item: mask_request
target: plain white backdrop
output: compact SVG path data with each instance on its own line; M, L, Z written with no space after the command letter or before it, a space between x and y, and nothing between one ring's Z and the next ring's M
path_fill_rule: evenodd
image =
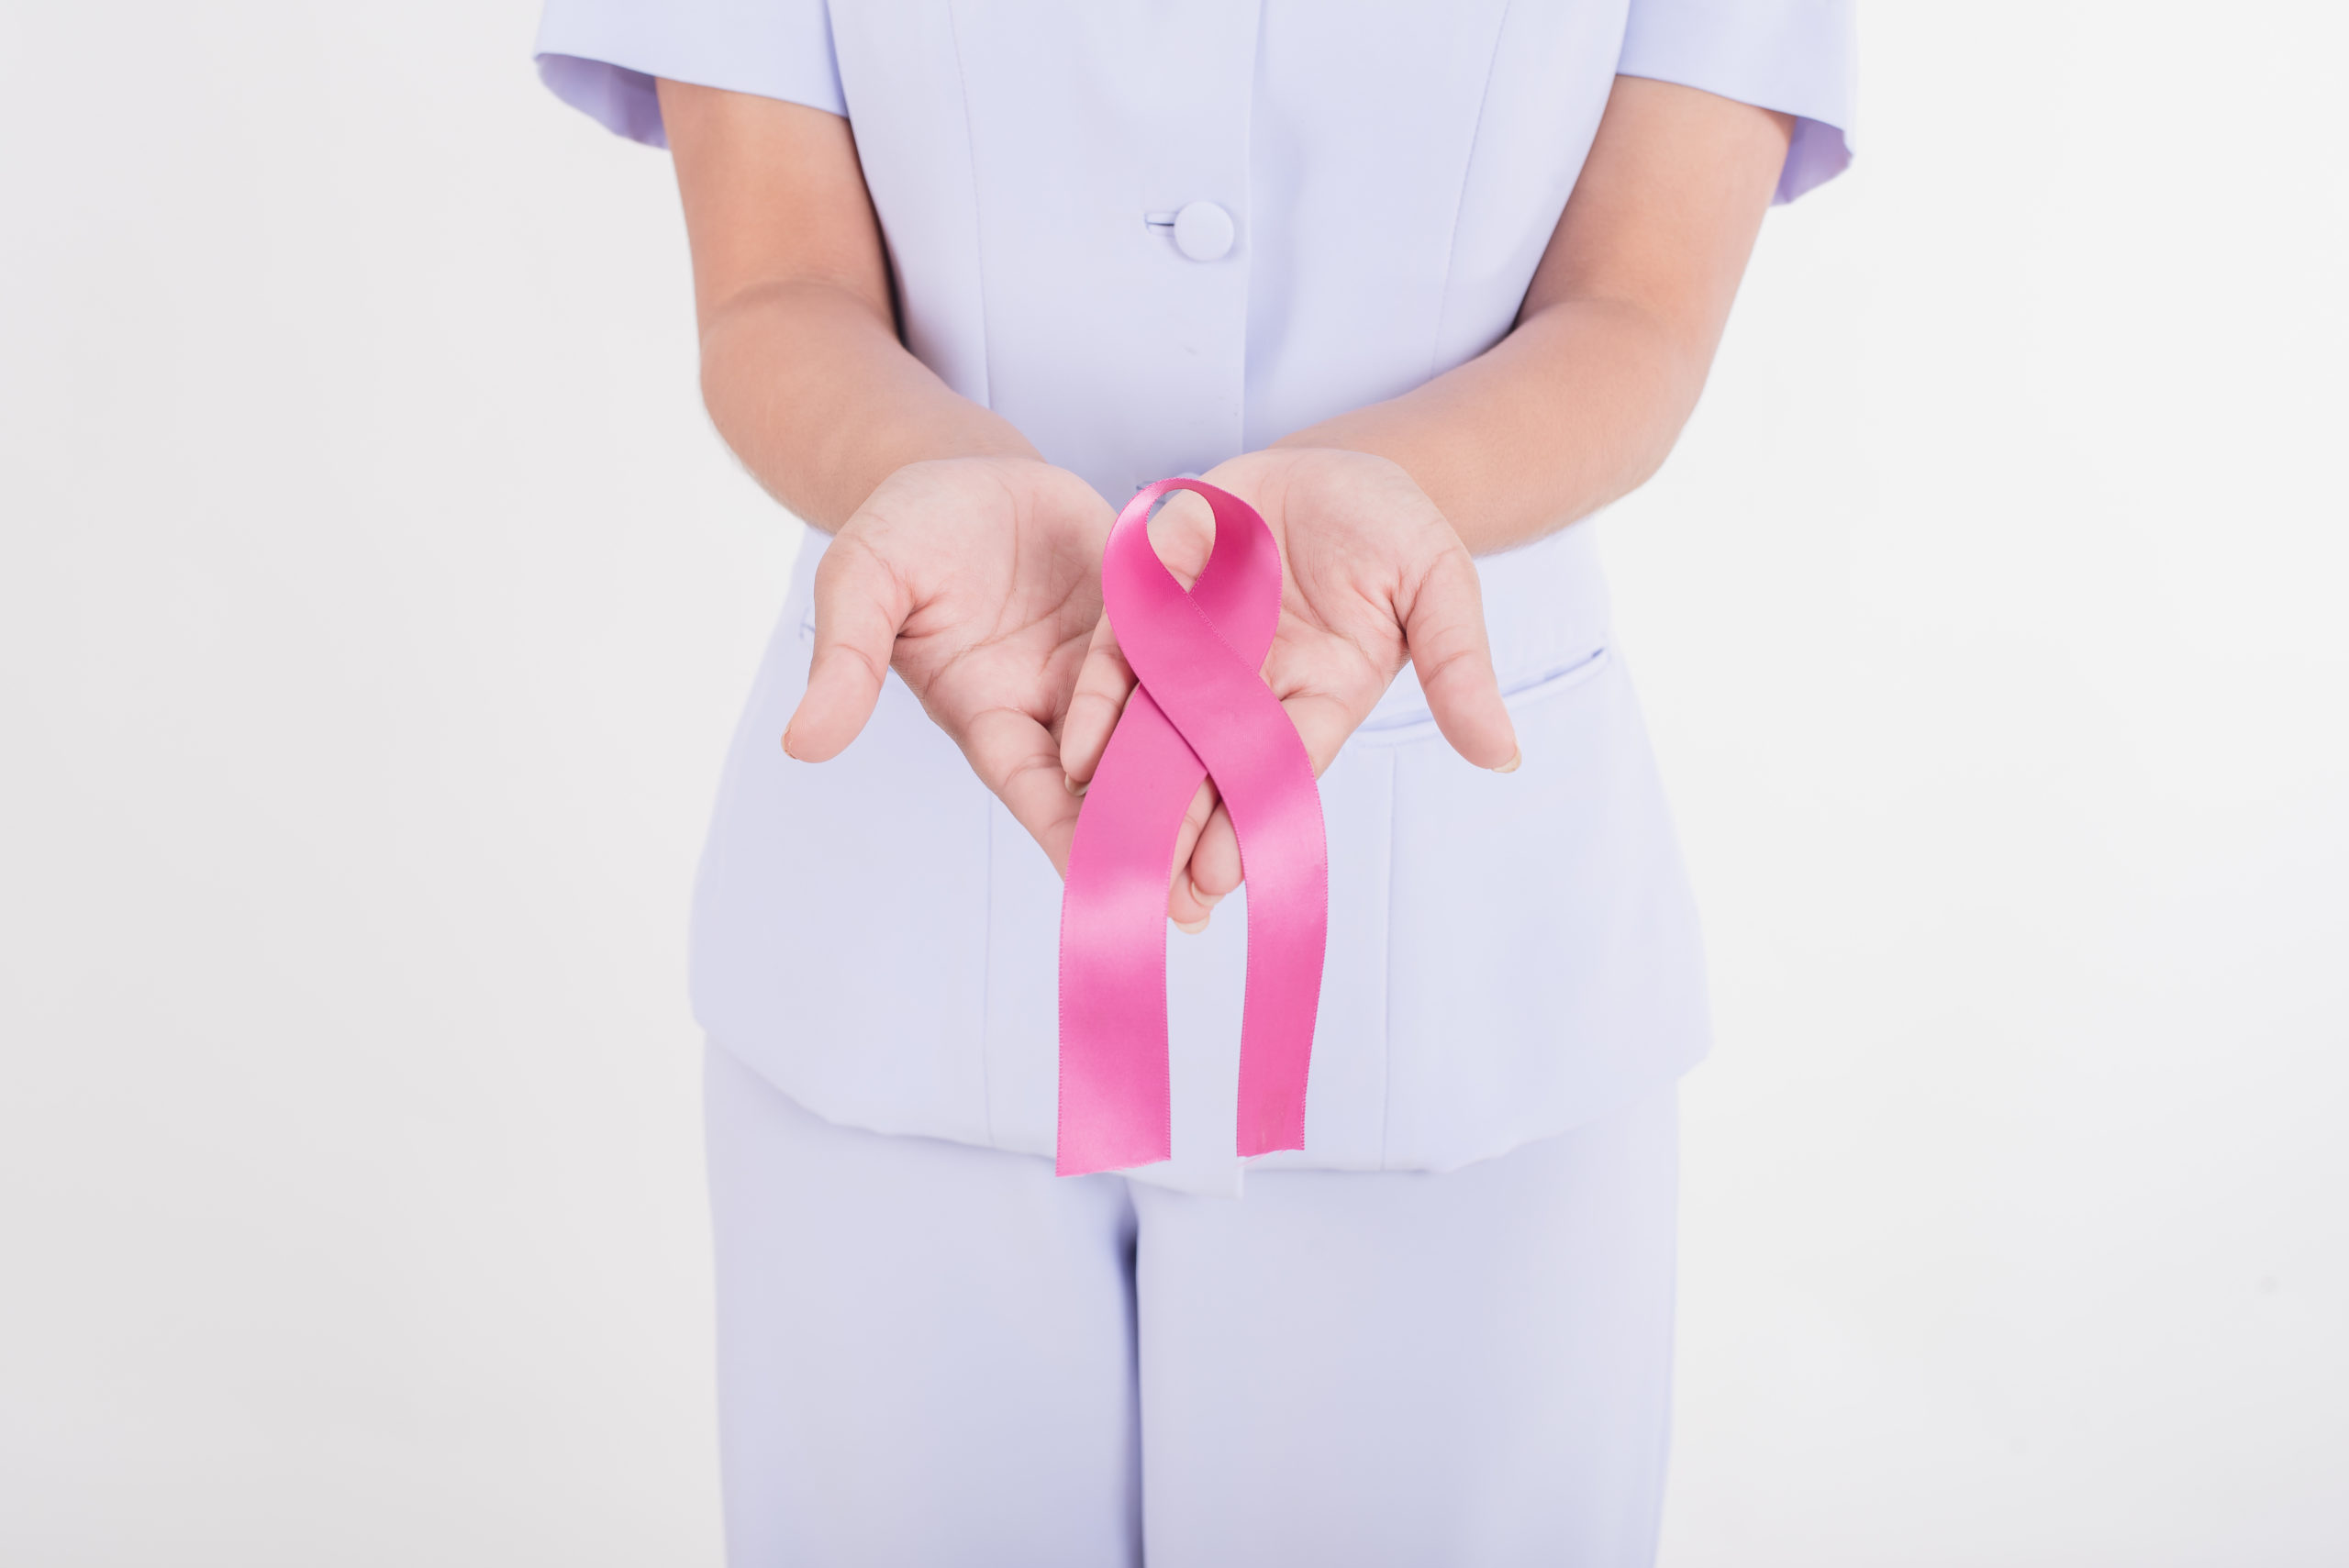
M697 407L684 242L665 158L611 139L536 86L529 0L379 6L131 5L0 8L0 1562L46 1568L716 1564L718 1549L695 1031L683 1002L684 906L722 746L784 585L797 528L735 471ZM1885 2L1865 16L1861 160L1849 176L1770 221L1707 399L1665 473L1603 523L1620 606L1709 922L1721 1044L1688 1084L1681 1373L1666 1568L2321 1566L2349 1562L2349 517L2344 493L2349 29L2334 6L2040 1L1925 7Z

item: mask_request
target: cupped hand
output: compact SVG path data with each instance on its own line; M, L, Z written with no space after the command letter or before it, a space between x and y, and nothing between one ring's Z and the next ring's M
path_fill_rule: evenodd
M960 747L975 773L1035 838L1063 874L1080 802L1065 782L1057 735L1100 610L1099 562L1113 514L1097 492L1077 476L1033 459L967 458L913 463L890 475L841 528L816 573L814 648L807 689L782 738L785 751L803 762L823 762L839 753L863 730L893 665L930 717Z
M1284 576L1281 617L1262 673L1299 731L1317 775L1326 769L1409 659L1441 731L1464 760L1503 773L1519 763L1518 742L1495 675L1474 562L1450 523L1400 466L1384 459L1334 449L1272 449L1231 460L1203 477L1255 506L1279 544ZM1176 845L1168 912L1186 930L1202 928L1214 904L1240 884L1243 873L1236 833L1209 781L1194 800ZM1059 757L1073 788L1088 783L1135 682L1105 617L1093 636L1067 708ZM1152 544L1186 587L1206 563L1213 539L1212 517L1201 497L1178 491L1151 521Z

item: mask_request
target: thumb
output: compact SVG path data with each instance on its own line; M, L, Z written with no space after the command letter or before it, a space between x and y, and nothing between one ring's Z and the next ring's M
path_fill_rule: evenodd
M1071 694L1061 734L1061 757L1063 773L1072 789L1088 785L1136 682L1105 613L1097 623Z
M1466 550L1455 546L1442 552L1419 582L1402 615L1407 645L1431 712L1445 738L1464 758L1480 767L1504 772L1513 771L1520 757L1513 723L1499 691L1482 609L1480 582Z
M860 733L874 710L889 667L896 635L915 607L911 589L861 538L837 539L818 569L814 593L815 637L807 685L782 737L784 751L799 761L822 762L836 756Z

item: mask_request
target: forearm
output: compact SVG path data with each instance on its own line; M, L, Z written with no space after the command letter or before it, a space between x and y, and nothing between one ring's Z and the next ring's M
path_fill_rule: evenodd
M1401 466L1434 501L1475 554L1502 550L1561 528L1639 486L1667 456L1702 387L1707 355L1686 345L1668 325L1636 305L1593 299L1560 301L1528 317L1489 351L1399 397L1346 413L1286 438L1275 445L1334 447L1383 456Z
M1515 328L1485 354L1400 397L1344 415L1288 437L1281 445L1342 447L1390 459L1418 482L1475 553L1501 550L1561 528L1635 488L1659 467L1696 404L1785 157L1793 128L1791 117L1683 86L1620 76L1577 184L1530 286Z
M1008 422L957 395L903 347L895 329L886 250L847 120L813 107L663 80L658 89L691 243L705 403L721 436L766 490L812 526L836 531L887 476L912 462L940 459L1036 455Z
M955 393L902 346L888 325L853 294L825 283L778 283L750 289L711 313L702 335L702 388L706 405L722 438L764 488L802 519L827 532L836 530L887 475L911 462L960 456L1036 456L1035 450L1008 421Z

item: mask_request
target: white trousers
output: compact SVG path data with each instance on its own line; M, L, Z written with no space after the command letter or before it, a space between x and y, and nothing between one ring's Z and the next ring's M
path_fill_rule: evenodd
M1644 1567L1653 1562L1667 1445L1676 1167L1676 1097L1669 1085L1599 1121L1451 1173L1252 1172L1241 1200L1190 1195L1108 1174L1063 1180L1037 1157L846 1129L820 1120L715 1045L707 1054L707 1123L717 1264L724 1501L731 1568L1115 1568L1146 1562L1153 1568Z

